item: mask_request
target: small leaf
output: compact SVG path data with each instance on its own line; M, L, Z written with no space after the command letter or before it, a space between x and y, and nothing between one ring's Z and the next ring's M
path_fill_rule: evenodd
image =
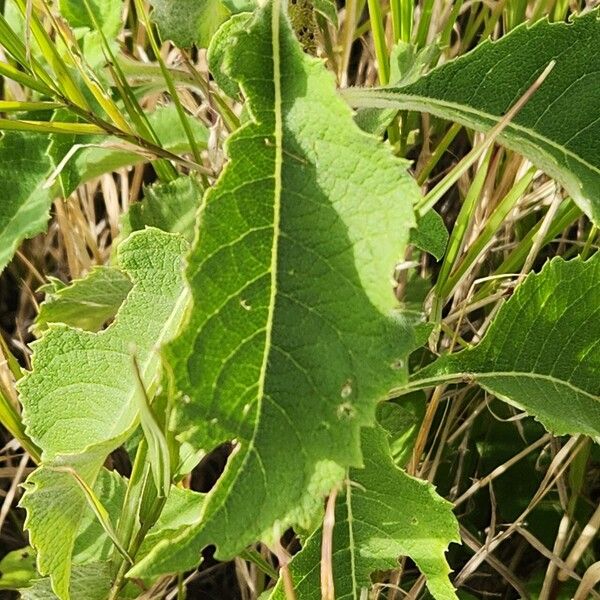
M480 385L498 397L536 417L547 429L557 435L582 433L600 441L600 362L598 322L597 316L600 311L600 253L585 262L580 259L567 261L557 258L546 264L539 274L530 274L501 308L481 342L473 348L439 358L436 362L415 374L413 380L418 384L435 380L468 378L476 380Z
M202 48L207 48L214 34L225 20L229 17L230 13L222 0L150 0L153 7L152 19L158 26L162 39L173 41L178 47L187 48L195 44Z
M425 415L426 399L422 390L402 396L398 401L390 401L381 403L378 407L377 417L378 421L389 437L390 452L395 464L401 468L405 467L411 456L414 444Z
M149 555L154 547L160 542L169 543L183 533L190 527L197 524L201 517L205 495L186 489L178 488L173 486L161 515L156 524L151 528L142 545L136 557L138 561ZM198 562L198 557L194 554L183 560L185 563ZM150 573L153 569L152 559L144 563ZM146 577L142 568L139 572L140 577Z
M333 555L332 567L336 600L359 600L364 597L363 590L371 588L370 574L378 570L389 570L398 567L398 558L403 555L411 558L426 577L429 590L436 600L448 600L457 598L448 576L450 570L444 556L450 542L459 541L457 521L452 513L452 505L437 494L429 483L411 477L394 465L391 458L386 434L382 428L364 430L362 437L365 469L350 469L349 479L338 493L333 534ZM321 600L320 582L322 528L318 529L306 542L304 547L293 559L290 566L298 600ZM272 595L272 600L284 600L285 596L280 582Z
M449 238L449 234L444 222L440 215L433 210L430 210L418 220L417 227L411 230L410 243L433 256L439 261L444 255Z
M235 35L239 32L245 30L252 17L252 13L245 12L234 15L221 26L212 38L207 54L207 60L210 71L216 83L229 97L233 98L237 96L239 92L239 87L236 81L229 76L223 69L223 62L226 55L235 44Z
M231 557L259 538L272 542L290 524L307 523L319 507L323 496L343 476L346 467L361 465L360 428L373 422L376 402L386 396L391 381L406 374L406 356L416 344L411 320L396 313L391 281L392 271L407 242L409 229L414 223L412 205L419 195L417 186L386 146L356 128L350 110L337 96L333 79L321 62L302 53L278 1L260 8L245 32L239 34L226 64L246 96L251 119L228 139L230 160L216 186L207 192L199 220L202 228L188 261L187 275L195 302L183 335L166 350L183 398L179 423L180 438L208 451L227 440L237 439L238 445L222 477L206 498L201 521L169 544L158 544L150 555L155 573L179 571L195 563L185 562L208 544L216 544L219 558Z
M145 188L143 201L132 204L124 216L121 235L125 237L132 231L141 230L148 226L155 227L164 231L182 234L189 242L193 241L195 226L196 214L201 203L203 192L202 186L195 176L186 176L167 183L156 184Z
M338 15L336 2L333 0L312 0L315 11L323 15L334 27L338 27Z
M436 62L440 51L436 45L429 45L419 51L414 45L399 41L393 46L390 57L390 80L393 85L404 86L414 82L429 68ZM361 129L378 136L382 136L398 112L398 108L360 108L355 115L355 120Z
M37 576L35 565L36 561L35 551L30 546L12 551L5 555L0 562L0 590L13 590L28 587Z
M98 331L109 319L113 318L129 292L132 286L131 280L121 270L111 267L97 266L85 277L74 281L67 285L56 279L52 279L49 283L41 287L38 291L45 292L46 296L40 307L32 328L33 332L39 337L48 327L50 323L60 323L90 331Z
M47 137L18 131L5 132L0 141L0 179L2 183L2 200L0 204L0 272L5 268L22 241L44 231L49 217L49 212L54 196L44 186L45 180L51 169L51 162L46 152L48 144Z
M112 39L116 37L120 30L122 25L122 13L124 3L120 0L60 0L59 5L61 14L69 23L73 27L86 27L93 31L97 29L86 7L87 2L104 34L108 39Z
M573 19L572 23L540 21L519 26L496 42L485 41L472 51L435 69L421 79L410 85L368 90L350 90L346 96L352 105L425 111L479 130L486 130L495 125L553 60L556 64L543 84L498 138L499 142L523 155L562 184L581 208L596 224L600 224L600 120L596 109L600 104L600 87L597 82L597 74L600 69L600 10L596 9ZM581 106L582 97L586 100L580 111L573 108Z

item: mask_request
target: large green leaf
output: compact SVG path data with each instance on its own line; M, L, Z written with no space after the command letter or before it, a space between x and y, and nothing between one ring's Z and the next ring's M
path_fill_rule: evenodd
M272 540L290 524L304 522L349 466L361 466L360 428L373 423L376 402L385 395L392 380L405 377L406 357L415 340L402 315L393 313L395 302L390 284L394 264L403 253L414 218L411 204L418 198L418 189L405 170L406 164L394 158L387 147L358 129L347 106L336 96L333 79L320 62L302 53L278 1L260 8L245 32L239 34L228 60L228 70L246 96L251 120L228 140L229 162L216 186L207 193L200 217L201 233L190 256L187 274L195 303L183 335L166 349L183 397L180 427L182 438L207 451L225 441L235 439L238 444L221 479L207 497L201 523L168 545L158 545L153 552L157 572L178 571L190 565L183 556L214 542L219 557L231 557L257 539Z
M414 376L415 385L439 382L446 380L474 380L495 395L534 416L549 430L557 435L582 433L600 440L600 364L598 315L600 311L600 253L587 261L555 259L545 265L540 274L530 274L498 313L482 341L475 347L456 354L444 356Z
M522 25L496 42L485 41L471 52L434 70L411 85L368 90L349 90L347 98L353 105L426 111L479 130L485 130L495 125L552 61L556 64L544 83L499 137L500 142L529 158L536 165L559 181L594 222L600 224L600 120L597 108L600 104L600 87L597 80L600 67L600 11L594 10L570 23L539 21L530 26Z
M409 556L426 577L429 590L436 600L456 600L454 589L448 579L449 569L444 554L450 542L459 540L457 522L452 513L452 505L437 494L429 483L411 477L393 463L386 434L382 428L364 430L362 437L365 469L350 469L348 477L338 495L333 533L332 569L336 600L360 600L365 589L371 589L370 575L377 570L396 569L400 555ZM298 600L321 600L320 578L322 529L318 529L306 542L301 552L291 562L291 572ZM286 600L280 582L272 595L272 600Z
M31 237L45 230L51 204L54 197L50 190L44 188L45 180L51 169L51 161L46 153L47 139L37 135L17 131L4 133L0 141L0 189L2 193L2 200L0 204L0 272L4 269L23 240Z
M133 365L133 355L137 358L142 379L151 397L160 373L160 362L157 350L174 335L178 328L188 296L182 283L181 260L186 244L180 236L149 229L132 234L117 250L117 264L131 280L132 288L111 325L101 332L90 332L62 325L50 325L44 336L33 344L32 370L18 383L27 431L43 451L42 465L27 479L26 492L20 504L27 510L27 524L32 544L38 552L38 567L41 574L50 574L55 593L61 598L68 598L72 553L81 518L86 506L86 500L75 479L69 474L56 469L65 466L75 469L88 484L93 483L108 453L124 441L137 423L140 391Z

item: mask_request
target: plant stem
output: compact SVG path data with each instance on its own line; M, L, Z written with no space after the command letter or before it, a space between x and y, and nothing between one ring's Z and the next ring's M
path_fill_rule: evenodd
M385 38L385 33L383 25L383 19L380 4L380 0L368 0L368 4L369 16L374 43L378 69L379 83L386 86L389 81L389 62L387 52L387 46Z
M416 179L419 186L423 185L429 176L456 136L462 127L459 123L454 123L445 134L432 154L428 161L417 175Z

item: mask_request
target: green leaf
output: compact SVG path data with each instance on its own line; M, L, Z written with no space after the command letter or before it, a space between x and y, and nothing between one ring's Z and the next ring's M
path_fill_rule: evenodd
M167 501L159 519L149 532L144 541L136 557L138 561L150 554L153 549L159 542L170 543L189 528L199 522L205 495L186 489L172 487ZM183 562L198 562L198 556L192 554ZM150 574L153 569L152 558L144 563ZM142 578L146 575L141 568L139 574Z
M113 321L105 330L95 333L60 325L51 325L41 339L33 344L32 370L19 383L20 398L24 408L23 417L29 436L38 443L43 452L42 466L29 476L21 504L27 511L26 525L30 533L31 542L38 552L38 569L42 575L51 574L54 592L61 598L68 598L72 553L80 520L87 507L85 497L73 476L56 469L67 466L76 470L83 480L92 485L108 453L121 444L137 425L139 388L132 362L133 353L137 358L143 383L152 397L160 375L159 347L173 336L178 329L188 297L182 282L181 259L187 245L180 236L148 229L133 234L117 249L117 265L131 279L132 288Z
M222 0L150 0L153 7L152 20L157 24L162 38L171 40L178 46L184 48L190 47L195 44L202 48L207 48L214 34L225 20L229 17L230 13Z
M105 173L148 161L145 156L126 150L117 138L96 136L85 136L53 135L49 150L55 165L59 165L76 143L84 145L64 164L59 177L63 195L67 197L81 184ZM148 116L151 125L164 149L176 154L182 154L190 151L188 140L174 105L164 107L160 107ZM188 117L196 142L201 149L206 148L208 137L208 131L198 119Z
M88 564L100 561L106 561L110 559L114 550L114 546L93 511L85 509L79 522L72 558L74 564ZM116 524L120 516L124 501L126 489L126 481L116 471L109 471L103 468L94 482L94 492L102 501L112 523Z
M174 538L188 527L198 522L205 495L187 489L171 486L167 500L158 520L149 531L136 555L138 561L148 554L159 541ZM92 512L88 510L83 516L78 532L73 555L73 563L84 564L108 560L113 547L109 538ZM94 487L97 496L101 498L112 522L116 523L121 514L128 481L116 472L102 469Z
M362 436L365 469L350 469L348 480L339 491L336 507L333 534L332 568L336 600L359 600L364 597L363 590L371 588L370 574L378 570L396 569L399 556L409 556L426 577L429 590L436 600L448 600L458 598L448 578L450 570L444 556L449 543L459 540L457 521L452 513L452 505L437 494L429 483L411 477L394 465L384 429L366 429ZM320 578L322 529L320 528L306 540L305 546L292 560L290 568L298 600L321 600ZM285 600L282 586L280 582L272 595L272 600Z
M405 467L409 460L421 425L425 416L426 399L423 391L418 391L404 395L396 401L383 402L378 406L377 417L379 423L385 429L389 436L390 453L395 464L399 467Z
M356 106L370 106L425 111L479 130L486 130L494 126L553 60L556 64L541 87L532 97L499 137L499 142L527 157L537 166L559 181L596 224L600 224L600 120L594 108L600 105L600 87L597 83L597 74L600 69L600 11L594 10L568 23L541 20L530 26L523 24L496 42L485 41L471 52L435 69L414 84L373 90L350 90L347 96L349 102Z
M500 310L483 339L476 347L451 355L444 356L414 376L415 384L446 380L474 379L483 387L498 397L534 416L550 431L557 435L581 433L600 440L600 354L597 350L600 339L597 316L600 311L600 253L585 262L579 259L568 261L557 258L546 264L539 274L530 274Z
M52 163L46 153L47 137L23 132L5 132L0 141L0 177L2 197L0 204L0 272L4 269L23 240L32 237L45 230L53 197L50 190L43 188Z
M132 231L140 230L150 226L166 231L183 235L189 242L193 241L196 215L202 199L203 189L197 178L193 176L186 176L167 183L156 184L145 188L143 201L131 205L123 220L123 230L121 235L126 236Z
M439 47L433 44L419 50L414 45L398 40L393 46L390 56L390 80L394 85L403 86L414 82L433 64L437 61L439 54ZM378 136L382 136L398 112L397 108L382 109L378 108L361 108L356 113L354 119L361 129Z
M439 261L444 255L449 237L449 233L441 216L432 209L418 220L417 227L411 230L410 240L411 244L432 255Z
M315 11L323 15L334 27L338 27L338 15L336 2L333 0L312 0Z
M96 27L86 8L86 1L87 2L103 32L108 39L115 38L121 29L122 21L122 13L124 4L122 0L60 0L59 5L61 14L69 23L73 27L86 27L93 31L97 28Z
M361 466L360 428L373 423L376 402L384 397L392 380L405 377L406 356L416 342L408 320L397 314L390 281L395 263L403 253L414 218L411 204L419 197L416 185L386 146L356 128L350 110L336 95L333 79L321 62L302 53L279 2L262 7L229 54L228 69L246 96L251 120L228 139L229 162L215 187L207 193L200 217L202 230L191 253L187 273L195 302L183 334L166 350L183 398L179 427L182 439L208 450L227 440L237 439L237 447L221 479L207 497L200 523L168 545L160 544L152 551L156 572L179 571L190 565L183 556L198 555L201 548L214 542L219 558L232 557L257 538L272 541L289 525L307 522L331 487L343 477L346 466Z
M37 574L35 566L36 559L34 550L30 546L12 551L5 555L0 562L0 590L13 590L30 586L33 579L37 578Z
M131 289L132 283L128 276L120 270L112 267L98 266L92 269L88 275L81 279L73 281L68 285L55 278L37 290L46 293L45 298L40 307L32 328L38 338L48 327L49 323L60 323L90 331L98 331L110 319L114 316Z
M237 96L239 92L239 87L236 81L229 76L223 69L223 62L227 54L235 43L235 37L237 33L245 30L252 17L252 13L245 12L234 15L221 26L212 38L207 54L207 60L210 71L216 83L229 97L233 98Z
M74 570L70 590L70 596L71 600L106 600L107 592L110 589L111 581L110 563L93 563L93 564L77 566ZM56 600L56 596L53 592L52 587L48 578L38 579L31 587L20 590L21 596L21 600Z

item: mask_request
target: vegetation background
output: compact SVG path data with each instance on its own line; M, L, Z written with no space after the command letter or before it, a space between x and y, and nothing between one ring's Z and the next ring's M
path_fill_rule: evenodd
M409 473L434 483L439 493L453 503L463 544L452 544L447 555L460 598L571 598L583 574L600 560L597 533L600 492L600 453L586 437L553 437L538 423L473 384L460 387L441 386L405 397L405 430L396 459ZM411 161L410 169L426 198L434 189L435 207L451 235L449 247L444 229L438 229L427 247L439 250L437 257L412 244L398 270L397 297L406 307L439 311L441 327L432 348L445 351L478 342L501 304L525 275L554 257L589 257L598 249L598 231L555 181L533 168L526 158L460 125L416 111L395 113L383 126L365 110L361 118L376 120L370 128L390 143L396 154ZM190 170L185 161L169 162L176 154L202 165L201 184L213 184L227 160L223 143L239 124L242 104L225 96L209 72L205 48L182 49L149 33L145 22L153 7L141 1L126 0L118 5L114 51L128 88L118 92L133 95L147 114L163 114L155 123L162 141L131 158L131 143L122 139L119 146L104 163L94 149L82 149L60 168L89 170L76 186L54 200L48 230L24 241L0 277L1 389L12 403L16 397L11 359L29 369L36 314L45 295L109 262L113 246L122 236L124 213L146 196L160 169ZM593 4L580 0L376 0L350 0L333 5L307 0L290 0L290 14L294 28L307 53L322 58L342 89L352 86L372 87L419 74L471 51L488 38L499 39L525 23L566 21L593 8ZM20 501L23 481L34 468L29 456L7 428L0 428L0 561L11 552L29 546ZM229 562L217 562L208 548L202 566L186 576L188 598L256 599L271 581L254 563L241 557ZM376 574L373 598L399 599L426 597L423 581L410 560L403 560L397 571ZM32 117L28 81L3 77L0 128L8 131L10 119ZM230 449L223 446L201 462L187 482L193 490L208 491L221 472ZM86 55L102 84L110 89L111 67L104 66L98 40L87 40ZM34 0L32 8L55 43L61 23L51 21L57 7L50 2ZM220 21L220 0L201 0L203 33L210 38ZM5 18L26 42L30 36L13 0L0 1ZM178 109L196 118L197 148L189 148L177 117ZM132 468L126 452L118 449L110 457L111 466L126 476ZM478 154L440 194L438 186L474 149ZM0 58L5 61L11 36L0 27ZM6 179L11 149L0 150L0 171ZM173 579L151 597L176 597ZM4 574L0 575L0 597L15 597ZM433 289L444 289L445 303L431 306ZM278 559L259 544L256 550L275 568ZM22 561L19 582L33 576L30 563ZM298 549L298 541L290 531L285 539L290 553ZM156 0L154 10L169 10L169 2ZM510 197L502 220L495 209ZM412 360L428 362L426 349ZM591 110L595 107L573 106L572 111ZM166 83L161 70L165 65L170 77ZM40 129L41 136L55 135L53 131ZM60 138L75 141L69 130Z

